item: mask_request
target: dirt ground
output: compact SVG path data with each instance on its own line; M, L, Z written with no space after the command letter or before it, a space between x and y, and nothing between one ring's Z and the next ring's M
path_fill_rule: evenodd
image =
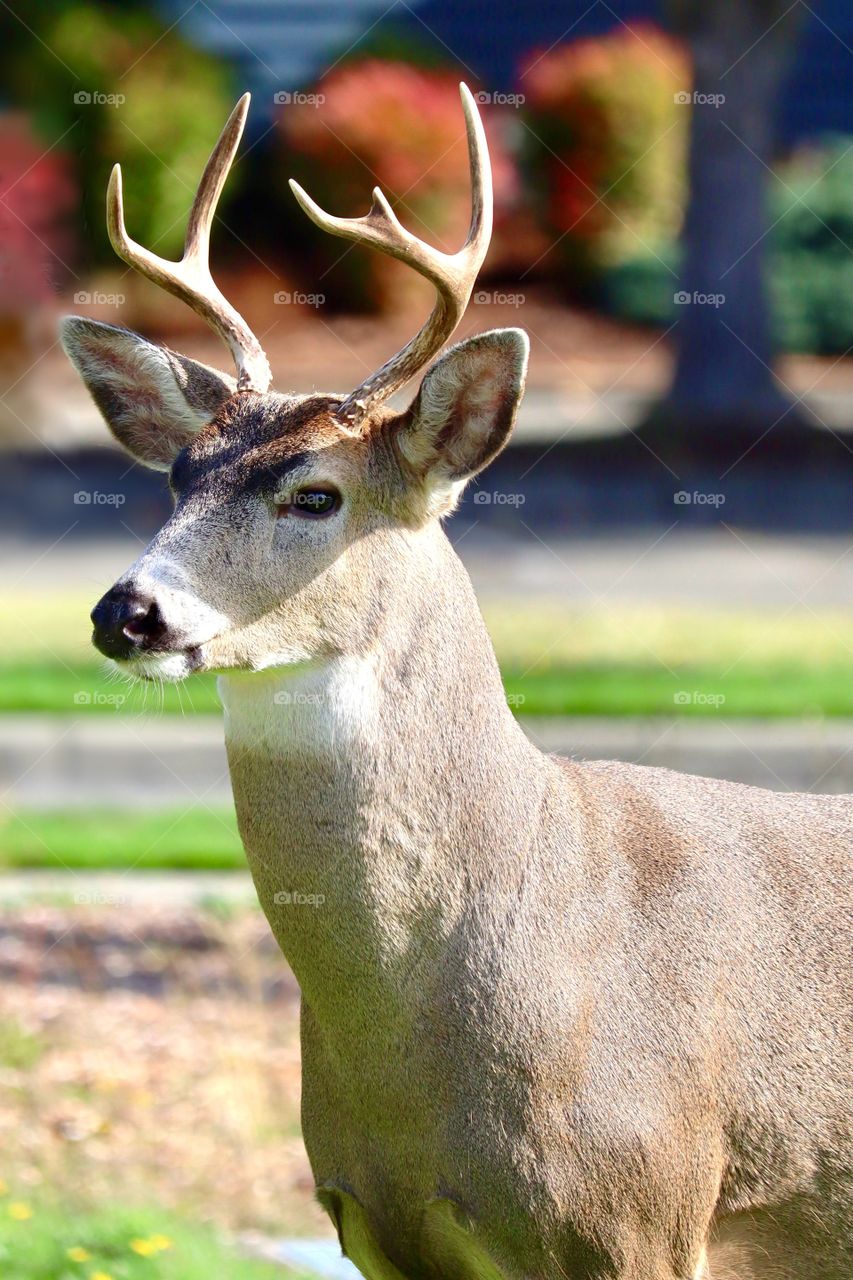
M0 912L0 1145L3 1179L10 1186L49 1192L84 1205L119 1201L132 1205L159 1205L236 1230L254 1229L276 1234L328 1234L328 1224L312 1200L313 1183L299 1131L298 989L259 912L245 909L230 917L221 910L129 907L105 904L91 907L31 906Z

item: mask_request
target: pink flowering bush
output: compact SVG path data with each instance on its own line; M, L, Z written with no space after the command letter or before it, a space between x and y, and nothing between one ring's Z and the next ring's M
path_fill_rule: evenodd
M527 177L537 203L540 222L558 251L548 262L561 265L570 284L583 286L606 269L671 244L678 232L684 209L691 72L686 51L680 43L652 26L630 28L620 25L604 36L580 39L530 57L519 81L526 96L525 152Z
M450 252L462 246L470 218L470 186L464 126L456 73L370 58L337 67L314 87L320 101L298 101L280 106L278 121L283 150L283 176L295 176L327 211L344 216L361 216L369 210L373 186L380 185L403 223L415 234ZM313 288L324 271L322 292L342 305L372 309L392 304L409 295L413 272L362 247L351 247L313 230L304 240ZM505 206L514 187L514 172L500 123L486 106L483 113L491 151L497 210ZM295 218L291 227L298 238L305 234Z

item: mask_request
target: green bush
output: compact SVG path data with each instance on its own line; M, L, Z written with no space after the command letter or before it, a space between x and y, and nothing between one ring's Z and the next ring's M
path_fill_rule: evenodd
M677 243L669 242L658 247L656 254L648 253L626 259L603 271L599 284L597 296L602 308L609 313L638 324L663 327L672 321L675 312L674 293L678 289L677 274L679 256Z
M769 281L778 339L786 349L828 354L846 351L853 343L853 156L849 155L851 138L833 138L820 148L804 148L778 169L779 180L771 190L771 221L777 222L768 240Z
M819 149L809 148L795 154L777 170L778 180L768 179L768 225L772 227L765 243L766 267L772 319L776 340L783 350L823 354L841 353L853 346L853 155L848 155L850 138L834 139ZM676 313L673 303L674 279L668 268L677 269L679 254L676 242L658 246L657 256L646 251L605 268L600 276L598 298L609 313L638 323L666 325Z
M115 259L106 237L104 207L106 184L112 163L120 160L125 172L126 221L131 235L166 256L177 255L182 247L186 213L209 151L236 98L224 65L187 43L146 8L131 4L119 7L88 0L59 4L48 1L27 15L38 40L24 32L26 57L19 48L21 35L16 28L0 58L7 87L30 112L48 143L62 137L61 146L75 157L87 231L86 244L94 260L114 264Z

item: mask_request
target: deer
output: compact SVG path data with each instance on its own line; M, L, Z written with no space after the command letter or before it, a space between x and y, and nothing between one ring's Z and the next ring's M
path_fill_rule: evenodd
M472 222L462 249L447 254L408 232L379 187L366 217L333 217L291 182L299 206L323 230L398 259L434 285L436 302L421 330L351 393L275 393L262 345L212 281L208 247L218 199L238 147L250 99L240 99L209 159L193 202L182 260L168 263L132 240L125 229L120 168L113 170L106 203L110 240L122 260L195 309L232 351L236 378L121 328L74 316L62 321L62 342L116 440L140 463L168 474L174 513L92 611L94 645L127 677L181 681L195 672L216 672L239 829L260 902L301 990L302 1125L317 1195L348 1257L368 1280L848 1280L853 1272L853 799L781 793L634 764L574 760L541 753L512 714L470 581L442 526L464 489L508 443L524 386L529 342L519 328L489 330L443 350L463 315L492 236L492 191L486 135L471 93L461 85L471 178ZM417 375L421 381L407 408L387 403Z

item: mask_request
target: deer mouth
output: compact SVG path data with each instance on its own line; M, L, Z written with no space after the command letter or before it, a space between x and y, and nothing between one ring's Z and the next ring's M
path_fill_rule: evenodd
M114 658L110 659L116 670L125 676L152 682L162 682L177 683L191 675L206 669L201 645L191 645L183 648L145 652L122 659Z

